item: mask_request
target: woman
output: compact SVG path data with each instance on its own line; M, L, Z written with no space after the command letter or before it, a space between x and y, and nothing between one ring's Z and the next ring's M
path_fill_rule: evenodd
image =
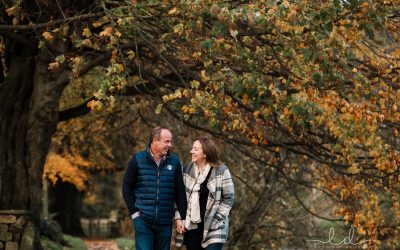
M191 163L183 167L183 176L188 204L186 219L182 221L177 212L175 217L177 226L178 233L176 244L179 248L183 242L188 250L204 249L211 250L220 250L227 240L229 223L228 216L234 201L234 188L230 173L226 165L220 161L215 144L211 139L205 138L199 138L194 141L193 146L191 151L192 159ZM184 224L184 229L180 226Z

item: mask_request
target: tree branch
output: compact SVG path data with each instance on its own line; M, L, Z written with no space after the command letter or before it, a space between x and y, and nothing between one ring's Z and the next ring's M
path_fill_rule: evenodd
M60 24L66 22L80 21L92 18L100 17L105 15L105 12L101 12L97 13L93 13L76 16L63 19L59 19L54 21L50 21L45 23L36 24L24 25L7 25L1 24L0 26L0 30L32 30L44 28L49 27Z
M59 112L59 122L68 120L74 118L86 115L87 114L91 111L87 106L87 104L91 101L95 99L95 97L91 97L91 98L87 100L81 104L76 106ZM141 84L127 87L125 92L120 94L123 96L131 96L139 94L152 94L152 93L158 86L151 82Z
M33 49L37 48L36 47L30 40L23 36L13 32L6 30L1 30L0 28L0 35L7 37L20 43Z

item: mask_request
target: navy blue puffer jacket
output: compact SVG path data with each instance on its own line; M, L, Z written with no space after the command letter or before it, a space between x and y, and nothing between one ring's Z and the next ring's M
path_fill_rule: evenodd
M186 208L186 200L182 175L182 168L178 157L173 154L167 154L165 158L161 161L158 167L148 149L134 154L128 164L128 167L124 175L122 191L127 206L131 214L140 211L140 216L146 221L152 224L159 225L163 225L172 224L174 212L174 203L176 202L180 214L185 218Z

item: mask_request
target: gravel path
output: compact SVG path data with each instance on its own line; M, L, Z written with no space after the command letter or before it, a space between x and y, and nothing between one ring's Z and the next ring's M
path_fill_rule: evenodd
M88 250L119 250L119 249L115 242L111 240L107 240L89 239L84 239L85 245L87 246Z

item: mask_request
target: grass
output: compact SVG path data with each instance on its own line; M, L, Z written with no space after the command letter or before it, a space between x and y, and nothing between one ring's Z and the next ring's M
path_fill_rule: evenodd
M135 245L135 243L133 239L127 238L116 238L114 240L120 250L129 250L134 249Z
M86 250L87 248L84 242L81 238L68 235L64 235L64 239L67 241L70 246L71 247L66 249Z
M62 250L62 245L58 243L52 241L46 237L44 236L42 236L40 237L42 248L48 250Z
M63 246L57 242L54 242L47 238L48 237L41 236L41 242L43 249L50 250L64 250L68 249L79 250L87 250L87 249L82 239L81 238L68 235L64 234L64 238L68 243L71 246L67 247L62 248L64 247Z

